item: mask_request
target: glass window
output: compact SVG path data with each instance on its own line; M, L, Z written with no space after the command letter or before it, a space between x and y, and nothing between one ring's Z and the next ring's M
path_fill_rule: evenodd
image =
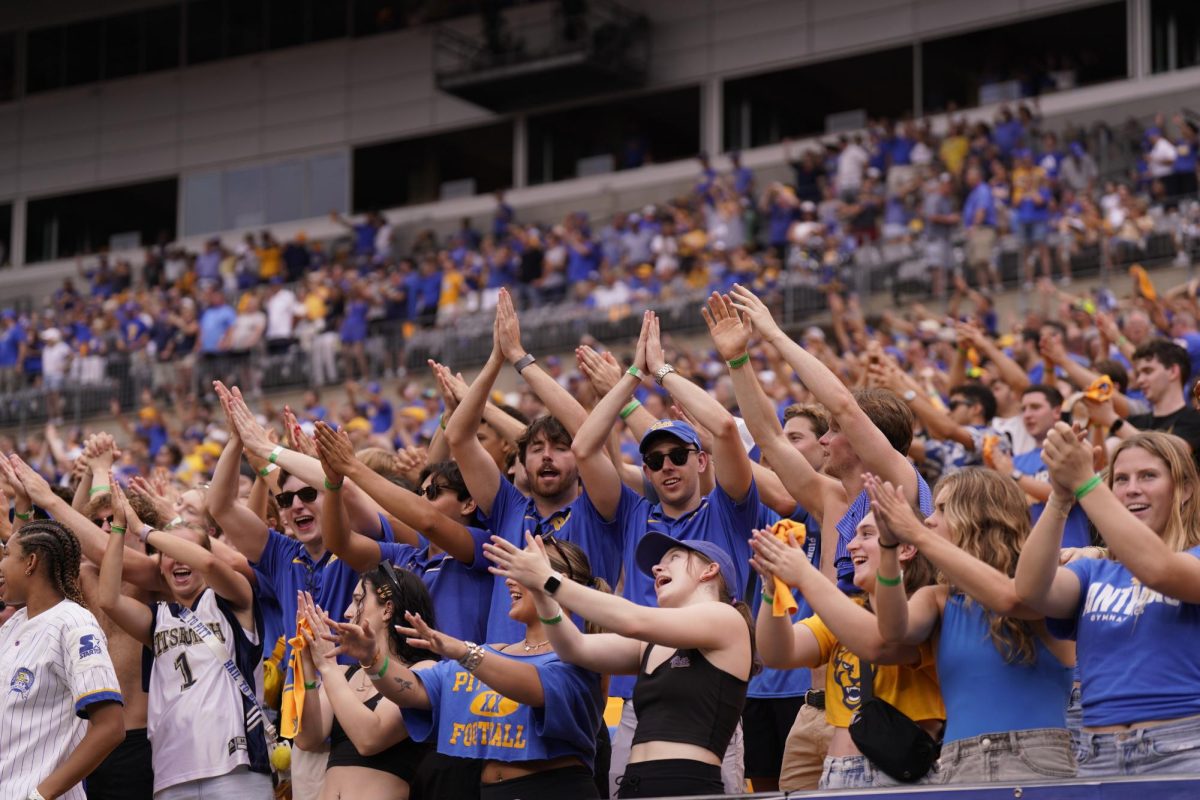
M1193 0L1151 0L1151 45L1152 69L1155 73L1191 67L1200 64L1200 5Z
M528 122L529 140L529 183L536 184L562 180L586 175L638 167L648 163L678 160L695 156L700 149L700 93L697 87L681 89L618 100L592 106L585 106L530 117Z
M11 254L12 210L12 206L10 203L0 204L0 266L10 266L12 261Z
M306 200L306 173L304 161L296 161L270 165L266 170L265 205L265 222L269 224L305 218Z
M29 200L26 221L26 261L32 263L96 252L109 244L113 235L137 232L142 243L155 242L163 233L172 241L176 234L176 211L178 183L175 178L99 190L84 193Z
M1128 70L1126 51L1126 3L1115 2L921 43L924 111L931 112L1018 99L1125 78Z
M222 41L222 0L191 0L187 6L187 64L203 63L221 58L223 54Z
M775 143L786 137L797 137L824 133L838 125L830 117L844 114L852 118L857 111L864 116L898 117L913 109L913 71L911 47L901 47L726 81L724 88L724 142L727 149L742 149Z
M181 16L180 5L173 5L150 9L144 11L144 71L153 71L178 68L180 62Z
M188 175L183 178L182 187L182 202L183 218L181 225L183 235L190 236L222 230L222 178L220 170Z
M30 93L45 91L60 88L63 84L63 29L59 27L28 31L26 39L27 50L26 65L26 90Z
M71 25L66 27L64 33L65 73L65 86L72 86L99 81L101 74L100 54L103 37L102 20L91 20Z
M141 69L143 14L137 13L108 18L104 22L104 62L103 77L107 79L122 77L137 74Z

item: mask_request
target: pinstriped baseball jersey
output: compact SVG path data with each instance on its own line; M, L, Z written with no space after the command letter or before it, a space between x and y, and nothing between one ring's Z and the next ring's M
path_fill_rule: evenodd
M88 706L105 701L123 702L104 636L93 614L68 599L30 619L25 609L19 610L0 630L0 776L0 800L21 800L68 757L85 735ZM85 793L79 784L60 796L66 800L84 800Z

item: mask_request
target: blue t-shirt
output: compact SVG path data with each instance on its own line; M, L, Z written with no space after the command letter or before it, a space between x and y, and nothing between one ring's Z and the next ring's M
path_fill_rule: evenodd
M974 220L981 209L984 213L981 225L993 227L996 225L996 212L995 201L990 186L985 183L981 183L968 194L962 212L962 218L965 226L972 227L976 224Z
M737 573L732 580L726 578L729 591L741 595L747 582L750 556L749 536L759 518L760 502L756 485L752 482L746 497L740 502L735 501L719 485L703 499L697 508L678 518L667 517L660 504L652 502L623 485L616 515L616 525L620 535L624 570L623 597L642 606L658 606L653 579L638 568L635 557L638 544L646 533L651 531L664 534L680 541L698 540L711 542L720 546L730 555ZM631 699L636 676L613 676L609 695Z
M545 518L540 515L533 499L525 496L508 481L502 480L493 502L491 516L482 515L487 531L470 530L476 538L477 558L474 568L486 571L491 562L482 556L481 545L492 533L520 547L525 547L525 530L537 535L554 535L579 546L588 557L593 575L603 578L610 586L616 586L621 570L621 545L619 529L614 522L605 521L594 508L584 492L565 508ZM487 629L487 642L508 643L519 641L524 637L524 626L507 616L512 602L503 580L496 579L492 590Z
M14 325L0 336L0 367L11 368L17 366L21 344L27 340L23 328L19 325Z
M762 698L793 697L802 695L811 688L811 670L806 668L775 669L764 666L761 672L751 677L746 697ZM820 560L820 521L798 506L791 518L806 525L806 537L803 547L806 555L812 564L819 568ZM792 618L793 622L813 616L814 612L798 589L792 588L791 593L798 607ZM745 598L751 607L752 617L756 619L762 600L762 580L755 574L753 593ZM757 528L768 529L780 519L778 513L762 505Z
M203 312L199 320L201 347L202 352L213 352L217 351L221 341L228 329L233 325L237 315L233 308L226 304L219 306L210 307Z
M1050 621L1049 629L1055 636L1076 640L1082 694L1083 724L1089 726L1108 726L1148 720L1170 719L1200 715L1200 606L1164 596L1142 585L1123 564L1111 560L1081 559L1066 565L1080 580L1080 604L1072 619ZM1200 546L1186 550L1189 555L1200 558Z
M1065 523L1062 543L1061 547L1083 547L1091 544L1090 525L1088 518L1080 505L1076 504L1071 510ZM1035 479L1048 483L1050 479L1048 471L1041 457L1042 448L1038 448L1013 457L1014 468ZM1045 503L1036 503L1030 506L1032 523L1036 524L1045 508Z
M852 560L848 551L848 544L855 537L857 526L871 510L869 496L864 488L860 493L849 505L846 512L835 526L839 534L837 548L834 561L838 579L838 586L844 593L855 594L861 591L853 584L854 570ZM918 502L922 516L929 516L933 511L933 502L932 491L923 477L917 472Z
M359 576L354 570L330 551L326 551L319 561L314 562L301 542L269 529L267 542L260 557L252 565L269 586L277 599L282 630L294 633L297 607L296 594L301 590L310 592L316 604L337 620L350 603ZM382 517L384 543L392 543L392 530ZM338 660L350 664L354 660L343 657Z
M379 543L381 554L396 567L408 570L419 576L430 592L436 617L436 628L456 638L467 641L482 642L485 638L492 586L496 582L490 573L481 572L445 554L430 556L428 541L422 539L420 548L405 544Z
M402 708L405 723L412 740L433 743L440 754L456 757L511 762L519 762L576 756L592 767L604 701L599 675L560 660L555 653L527 656L505 655L489 647L485 659L511 658L535 666L544 692L544 707L532 708L501 696L465 670L455 661L440 661L436 666L415 671L430 698L431 710Z

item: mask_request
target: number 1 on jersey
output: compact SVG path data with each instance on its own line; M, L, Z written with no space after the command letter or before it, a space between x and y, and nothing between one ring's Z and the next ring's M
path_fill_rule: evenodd
M191 670L185 653L181 653L174 661L174 666L178 671L182 673L184 681L181 687L181 691L188 689L196 683Z

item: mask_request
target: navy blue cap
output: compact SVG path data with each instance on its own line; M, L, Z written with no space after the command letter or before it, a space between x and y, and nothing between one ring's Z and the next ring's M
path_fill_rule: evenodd
M738 599L737 573L730 555L713 542L698 540L681 541L660 532L646 532L636 547L635 560L638 567L644 573L653 577L653 568L671 548L683 548L700 554L717 564L727 589L734 600Z
M678 420L666 419L657 422L650 426L642 438L639 447L639 451L644 454L655 436L669 435L687 444L695 446L698 450L702 449L699 436L694 428L686 422Z

